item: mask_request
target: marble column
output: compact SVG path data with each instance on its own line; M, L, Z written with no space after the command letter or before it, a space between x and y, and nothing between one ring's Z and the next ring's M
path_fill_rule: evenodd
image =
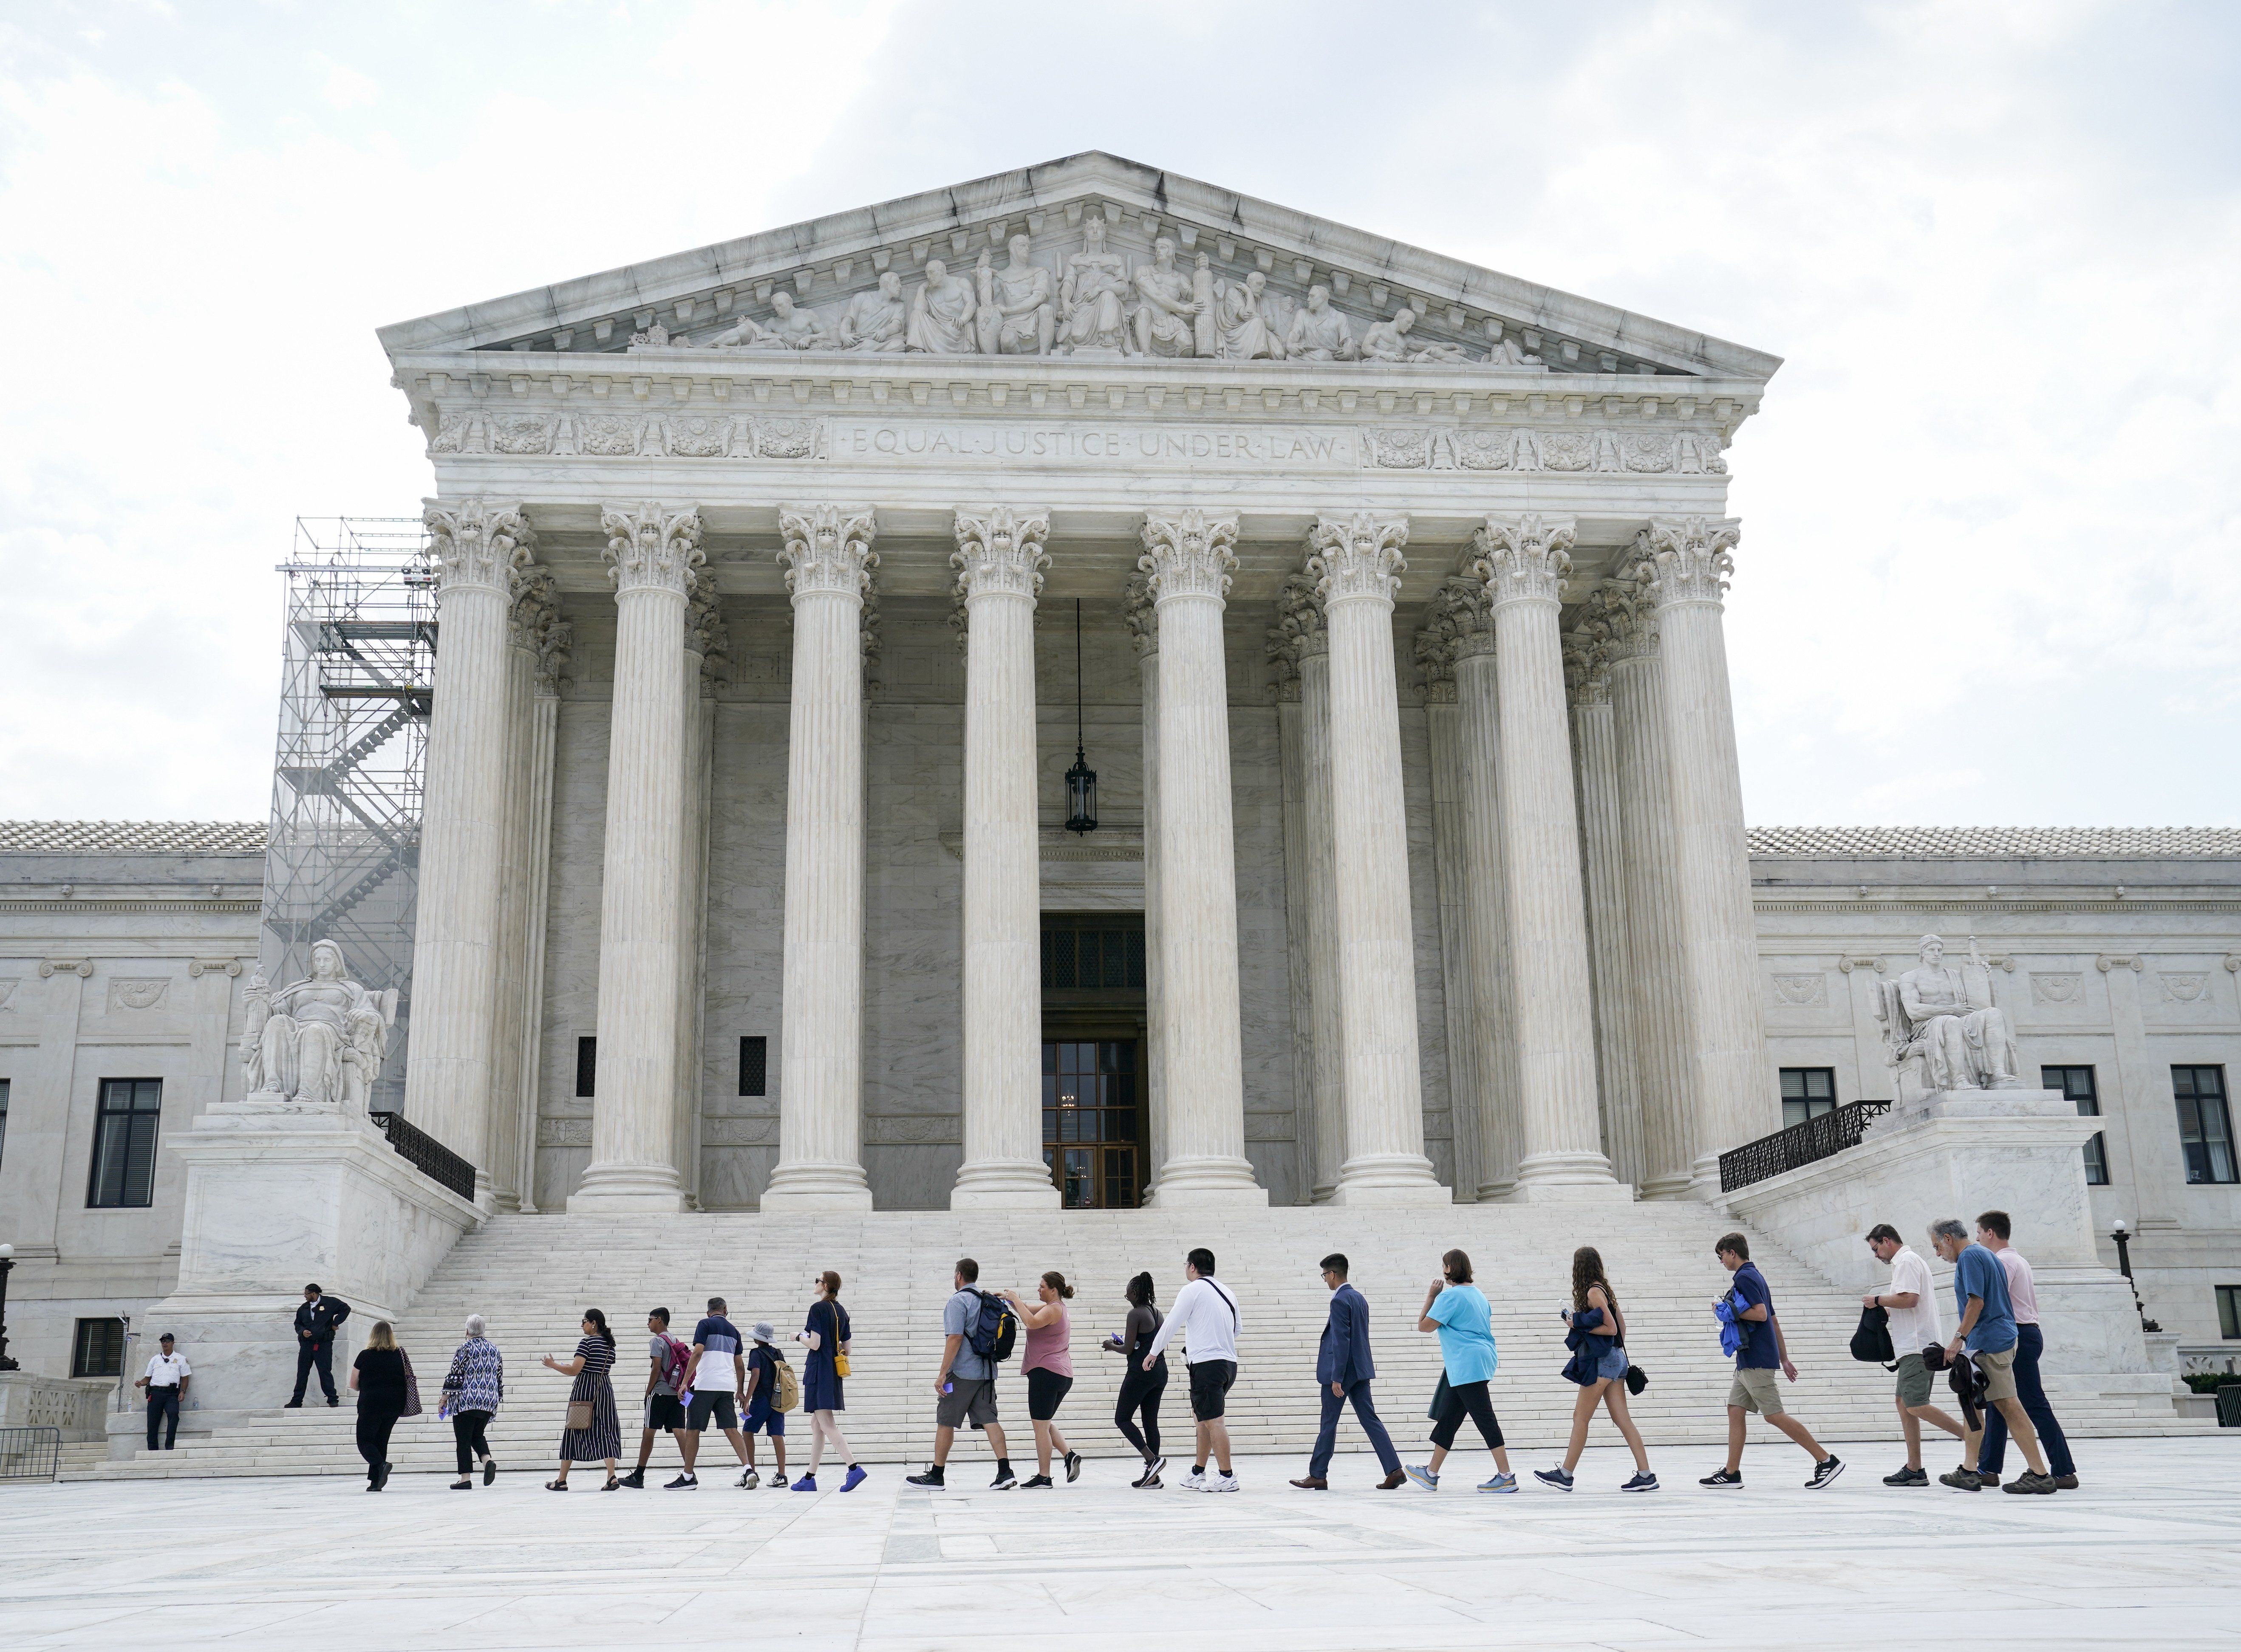
M1148 1200L1158 1182L1165 1160L1167 1139L1166 1095L1162 1064L1167 1039L1163 1020L1163 977L1158 921L1161 853L1159 816L1158 708L1159 650L1156 609L1147 583L1141 574L1130 583L1123 610L1139 659L1141 716L1143 916L1145 933L1147 1036L1142 1074L1146 1089L1145 1160L1140 1176L1140 1195Z
M1292 1180L1295 1203L1313 1202L1315 1178L1315 1122L1313 1100L1314 1049L1309 957L1311 948L1308 908L1309 838L1302 709L1295 645L1280 619L1271 630L1264 650L1274 669L1269 690L1276 709L1281 774L1287 979L1290 1015L1294 1156Z
M957 584L967 612L963 844L963 1159L951 1200L953 1209L1043 1209L1057 1204L1059 1194L1041 1155L1040 870L1034 625L1048 528L1047 514L997 506L955 519Z
M674 1146L679 1173L690 1208L699 1208L700 1124L705 1077L706 896L716 678L729 651L728 634L712 580L699 579L688 600L685 631L682 789L679 931L681 1001L677 1023L676 1116Z
M1301 816L1304 900L1293 915L1305 934L1310 1063L1294 1084L1304 1084L1308 1095L1305 1159L1313 1202L1328 1202L1335 1189L1345 1152L1343 1037L1340 1009L1336 872L1332 832L1329 640L1315 580L1301 573L1288 580L1280 598L1280 628L1296 670L1300 699Z
M1435 1204L1449 1202L1424 1153L1413 929L1393 630L1393 603L1408 533L1407 518L1364 513L1341 520L1323 517L1310 532L1308 572L1318 578L1329 639L1332 831L1336 872L1341 1036L1345 1074L1345 1157L1331 1198L1334 1204Z
M1719 1153L1781 1128L1779 1096L1763 1034L1755 919L1723 634L1723 603L1740 525L1731 518L1654 521L1637 543L1634 575L1656 604L1662 659L1680 909L1696 1090L1701 1109L1696 1136L1695 1183L1700 1190L1717 1193Z
M1481 1202L1507 1200L1515 1193L1521 1147L1515 1035L1516 1016L1508 947L1508 917L1502 839L1499 688L1492 620L1482 581L1453 582L1446 590L1468 593L1470 613L1457 634L1454 652L1462 792L1465 881L1464 934L1468 950L1474 1068L1478 1082L1479 1178L1475 1191Z
M861 1161L865 848L863 609L876 562L873 510L826 505L781 511L782 550L793 609L793 652L789 733L780 1057L779 1160L760 1201L766 1210L869 1209L873 1201Z
M1655 609L1629 583L1614 581L1590 597L1610 629L1610 678L1631 997L1636 1039L1636 1076L1642 1126L1642 1169L1638 1192L1646 1200L1690 1196L1695 1155L1695 1078L1689 1021L1672 804L1672 779L1666 731L1663 679Z
M489 1102L493 1069L502 829L506 791L507 612L514 570L530 555L535 538L518 507L472 499L429 502L425 516L438 568L438 610L444 642L437 657L432 721L427 746L414 960L411 1038L405 1108L411 1121L477 1167L477 1203L491 1201Z
M560 689L572 660L572 625L557 618L557 607L537 634L536 662L526 735L526 835L522 906L522 1015L518 1029L518 1091L514 1104L518 1119L517 1182L520 1210L533 1211L544 1042L544 988L549 899L554 761Z
M1614 720L1609 669L1609 637L1599 618L1590 614L1587 623L1564 638L1594 994L1597 1074L1602 1102L1603 1145L1619 1182L1638 1186L1643 1173L1640 1096L1636 1074L1636 1048Z
M1629 1197L1602 1153L1594 1055L1591 982L1559 628L1560 604L1575 524L1535 513L1515 517L1490 516L1477 536L1479 570L1488 586L1495 635L1503 855L1517 1041L1521 1136L1516 1198Z
M506 685L505 788L501 831L492 1077L487 1098L493 1208L502 1211L518 1211L527 1190L522 1178L524 1116L520 1102L524 1020L526 1014L527 880L536 748L533 704L538 662L537 637L558 607L552 578L547 569L523 569L509 610Z
M1147 514L1141 563L1156 603L1160 639L1159 729L1161 830L1160 928L1167 1048L1163 1062L1168 1129L1167 1154L1153 1200L1159 1207L1267 1204L1244 1151L1243 1090L1234 838L1223 619L1234 557L1237 519L1189 508Z
M1475 1201L1480 1179L1478 1054L1475 982L1468 936L1467 789L1460 702L1453 665L1456 632L1442 603L1435 599L1430 621L1417 633L1416 656L1425 675L1424 700L1433 805L1434 858L1439 904L1442 992L1453 1161L1452 1187L1459 1203Z
M683 829L685 610L702 556L699 513L650 503L602 511L617 613L605 834L598 1009L599 1065L591 1161L567 1205L571 1212L679 1211L686 1202L675 1160L676 1019L679 1012L679 852Z

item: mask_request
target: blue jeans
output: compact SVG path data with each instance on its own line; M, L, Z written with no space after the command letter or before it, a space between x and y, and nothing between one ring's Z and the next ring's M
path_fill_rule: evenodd
M1366 1379L1349 1386L1343 1396L1332 1394L1328 1382L1317 1383L1321 1400L1321 1426L1308 1469L1309 1478L1325 1478L1335 1450L1336 1430L1341 1411L1349 1402L1385 1472L1390 1475L1401 1468L1400 1460L1386 1429L1374 1409L1370 1382Z
M2014 1369L2018 1398L2038 1436L2050 1473L2057 1476L2075 1474L2075 1467L2064 1436L2045 1395L2038 1369L2044 1346L2041 1328L2036 1323L2018 1324L2018 1339ZM1988 1406L1978 1468L1983 1472L1997 1474L2002 1470L2008 1435L2007 1422L1997 1406Z

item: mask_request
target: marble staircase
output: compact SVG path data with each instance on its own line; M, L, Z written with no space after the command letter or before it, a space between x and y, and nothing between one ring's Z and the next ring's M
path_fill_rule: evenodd
M506 1362L506 1401L490 1432L503 1469L550 1473L567 1384L539 1364L540 1353L571 1354L584 1308L602 1308L619 1335L618 1391L627 1461L635 1457L646 1308L666 1305L686 1336L707 1296L723 1295L742 1329L767 1318L786 1336L800 1328L816 1272L840 1270L855 1337L843 1427L860 1459L883 1466L924 1461L930 1450L940 1312L957 1256L976 1256L984 1284L1030 1291L1041 1270L1056 1267L1074 1283L1073 1349L1078 1379L1060 1420L1071 1442L1090 1459L1131 1460L1110 1419L1121 1362L1096 1345L1123 1320L1122 1282L1140 1268L1153 1272L1162 1306L1173 1302L1188 1248L1210 1246L1242 1305L1241 1371L1228 1409L1240 1452L1307 1454L1318 1416L1312 1366L1328 1302L1316 1264L1328 1250L1345 1251L1372 1308L1380 1408L1405 1456L1421 1458L1438 1366L1436 1339L1413 1329L1418 1306L1447 1247L1468 1249L1493 1309L1502 1362L1495 1405L1521 1463L1537 1460L1568 1431L1575 1390L1560 1377L1571 1249L1597 1243L1629 1318L1629 1349L1651 1382L1633 1409L1654 1449L1723 1440L1727 1369L1709 1305L1726 1282L1711 1243L1731 1222L1702 1204L1679 1202L1567 1207L1495 1205L1391 1210L1318 1207L1212 1212L1013 1213L879 1212L838 1215L499 1216L459 1241L404 1317L398 1336L415 1361L428 1412L398 1425L390 1455L401 1473L449 1469L452 1432L433 1416L441 1380L467 1314L483 1313ZM1793 1411L1830 1442L1896 1441L1890 1376L1849 1356L1859 1303L1772 1245L1754 1241L1803 1376L1788 1395ZM76 1473L100 1478L361 1472L348 1400L343 1408L244 1413L168 1453L144 1453ZM2177 1416L2163 1379L2141 1375L2051 1378L2049 1391L2073 1437L2203 1433L2204 1424ZM1015 1462L1034 1454L1015 1361L999 1391ZM1161 1411L1166 1443L1189 1449L1187 1391L1178 1369ZM729 1447L713 1432L703 1439L704 1484L726 1485L734 1471ZM982 1474L988 1455L977 1440L958 1450L964 1477ZM794 1414L790 1468L806 1460L806 1423ZM1341 1450L1363 1449L1350 1421L1341 1426ZM665 1437L653 1459L665 1470L678 1460ZM1590 1438L1616 1443L1606 1422Z

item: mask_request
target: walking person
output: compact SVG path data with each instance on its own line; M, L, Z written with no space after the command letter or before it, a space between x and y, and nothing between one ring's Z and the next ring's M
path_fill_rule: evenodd
M347 1302L326 1296L316 1282L305 1285L303 1302L294 1312L298 1357L293 1395L286 1409L301 1408L310 1375L315 1369L326 1402L331 1409L339 1403L331 1370L331 1358L336 1330L349 1316L351 1310Z
M161 1449L174 1449L181 1406L192 1373L186 1359L175 1352L175 1338L166 1332L159 1339L160 1352L151 1358L145 1374L134 1384L146 1392L146 1446L151 1452L158 1449L158 1422L165 1422Z
M998 1293L1013 1304L1026 1334L1021 1370L1027 1381L1029 1415L1036 1442L1039 1472L1022 1484L1024 1489L1052 1489L1051 1465L1054 1449L1060 1458L1069 1484L1079 1479L1081 1460L1071 1449L1055 1423L1056 1413L1074 1382L1070 1350L1070 1317L1063 1303L1075 1294L1060 1271L1044 1272L1037 1287L1038 1302L1029 1308L1015 1292L1007 1289Z
M1624 1493L1649 1493L1659 1489L1656 1475L1650 1471L1644 1442L1629 1415L1626 1379L1630 1362L1625 1348L1625 1323L1597 1249L1583 1246L1575 1249L1572 1265L1572 1307L1562 1315L1569 1327L1582 1335L1581 1346L1567 1372L1579 1385L1567 1450L1561 1466L1553 1470L1535 1470L1537 1481L1567 1493L1574 1489L1574 1474L1586 1443L1589 1428L1599 1405L1606 1409L1633 1454L1636 1473L1619 1489Z
M1123 1292L1129 1306L1123 1329L1100 1345L1103 1352L1122 1354L1125 1367L1114 1418L1115 1425L1144 1462L1144 1473L1131 1483L1133 1489L1160 1489L1166 1461L1161 1451L1158 1412L1170 1375L1164 1355L1158 1356L1148 1370L1141 1364L1164 1318L1156 1306L1154 1278L1147 1270L1130 1279ZM1141 1431L1134 1420L1141 1415Z
M503 1392L502 1358L496 1346L487 1339L485 1317L471 1314L463 1323L466 1339L456 1349L444 1384L440 1414L449 1417L454 1434L458 1477L450 1489L457 1490L472 1489L472 1466L478 1459L482 1465L482 1483L486 1487L493 1482L498 1470L487 1440L486 1429L501 1402Z
M2030 1468L2002 1489L2010 1494L2052 1495L2057 1488L2046 1470L2035 1427L2019 1401L2015 1367L2020 1338L2008 1290L2006 1271L1988 1249L1968 1239L1968 1229L1956 1218L1942 1218L1930 1226L1930 1237L1941 1257L1953 1265L1958 1323L1944 1350L1949 1363L1965 1349L1985 1382L1985 1400L2004 1417ZM1977 1473L1985 1433L1981 1429L1964 1436L1964 1458L1959 1469L1939 1476L1942 1484L1972 1493L1986 1483Z
M1186 1284L1178 1296L1174 1312L1159 1328L1139 1368L1149 1371L1179 1328L1184 1333L1191 1404L1195 1425L1195 1463L1181 1489L1204 1492L1235 1492L1241 1488L1233 1470L1230 1442L1225 1419L1227 1395L1235 1381L1238 1369L1236 1340L1242 1326L1234 1295L1215 1278L1215 1256L1204 1247L1191 1249L1186 1260ZM1217 1466L1217 1475L1208 1478L1205 1468L1210 1455Z
M1349 1262L1342 1253L1325 1256L1318 1266L1330 1296L1327 1322L1320 1340L1315 1374L1321 1399L1321 1421L1307 1475L1289 1482L1297 1489L1325 1491L1341 1410L1349 1403L1386 1472L1379 1489L1394 1489L1405 1482L1406 1475L1387 1430L1375 1410L1369 1387L1375 1376L1370 1347L1368 1302L1348 1282Z
M688 1419L679 1393L691 1357L691 1348L670 1335L671 1312L666 1306L650 1309L647 1318L649 1372L642 1402L642 1424L639 1452L634 1469L620 1481L623 1489L645 1489L645 1477L658 1433L667 1431L678 1443L681 1459L686 1458L682 1437Z
M982 1297L977 1289L978 1262L970 1257L959 1259L953 1271L953 1293L943 1308L944 1352L933 1386L937 1399L934 1458L924 1473L907 1477L906 1483L937 1489L946 1485L946 1465L959 1425L983 1430L996 1457L996 1473L991 1489L1009 1490L1018 1484L1007 1457L1004 1433L997 1419L993 1362L974 1349L971 1336L981 1315Z
M1884 1222L1871 1229L1866 1238L1870 1250L1891 1269L1887 1286L1863 1296L1863 1307L1884 1309L1896 1365L1895 1396L1907 1454L1905 1466L1883 1478L1883 1484L1895 1488L1926 1487L1930 1482L1923 1462L1922 1424L1926 1422L1965 1442L1966 1432L1962 1424L1930 1402L1934 1377L1924 1358L1924 1350L1942 1343L1943 1335L1931 1275L1927 1261L1904 1244L1896 1229Z
M853 1492L868 1475L855 1461L836 1417L845 1408L843 1382L847 1373L851 1330L848 1315L839 1301L843 1279L836 1271L826 1270L817 1278L805 1329L796 1338L807 1347L803 1372L803 1407L812 1424L809 1467L792 1488L796 1491L817 1491L815 1477L823 1450L828 1443L848 1469L840 1492Z
M1755 1411L1808 1453L1815 1464L1806 1488L1822 1489L1839 1477L1844 1466L1833 1453L1825 1453L1806 1426L1787 1415L1775 1376L1777 1370L1793 1384L1797 1376L1763 1276L1749 1260L1748 1237L1734 1231L1716 1241L1716 1256L1731 1275L1730 1289L1722 1300L1741 1334L1728 1401L1728 1456L1723 1469L1697 1483L1714 1489L1740 1488L1747 1412Z
M680 1385L680 1395L689 1395L684 1430L677 1436L683 1461L681 1474L665 1485L665 1489L698 1489L696 1463L701 1434L713 1419L733 1449L740 1469L739 1483L744 1489L749 1464L747 1449L739 1425L737 1403L744 1382L739 1358L742 1339L728 1318L725 1298L711 1296L706 1302L706 1315L695 1325L689 1359Z
M2018 1337L2014 1369L2018 1400L2036 1431L2057 1490L2077 1489L2079 1482L2066 1437L2045 1394L2040 1370L2044 1345L2036 1303L2035 1278L2029 1263L2009 1242L2012 1225L2008 1213L1990 1209L1977 1218L1975 1241L1994 1255L2005 1276ZM2004 1412L1996 1405L1987 1414L1977 1475L1983 1485L1999 1485L2009 1431Z
M1500 1426L1492 1407L1488 1384L1499 1364L1488 1302L1475 1285L1468 1255L1457 1248L1442 1254L1442 1276L1432 1282L1419 1316L1418 1331L1439 1335L1446 1397L1430 1435L1433 1448L1428 1464L1406 1468L1407 1477L1426 1492L1436 1491L1442 1467L1466 1416L1474 1422L1494 1459L1496 1474L1476 1488L1482 1493L1510 1494L1518 1490Z
M405 1412L408 1398L408 1365L388 1321L376 1321L371 1328L365 1347L355 1357L348 1387L357 1396L356 1443L367 1466L368 1492L379 1492L385 1487L391 1469L386 1455L393 1427Z
M786 1414L790 1403L782 1396L779 1370L786 1364L783 1354L774 1346L777 1332L770 1322L759 1322L753 1329L753 1342L748 1352L742 1402L741 1427L748 1454L747 1469L739 1482L741 1489L754 1489L759 1482L755 1461L755 1440L758 1433L767 1434L775 1454L775 1468L770 1488L785 1490L789 1485L786 1466Z
M581 1322L581 1336L572 1358L563 1363L546 1353L541 1362L547 1369L572 1378L566 1424L560 1442L559 1468L555 1480L546 1483L546 1489L565 1492L570 1468L577 1462L604 1461L608 1475L602 1489L611 1491L621 1488L616 1473L620 1450L619 1422L610 1375L616 1356L616 1342L601 1309L587 1309Z

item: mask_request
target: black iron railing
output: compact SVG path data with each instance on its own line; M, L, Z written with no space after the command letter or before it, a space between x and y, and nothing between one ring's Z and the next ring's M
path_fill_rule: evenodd
M475 1172L473 1165L395 1112L371 1112L371 1120L382 1129L394 1149L411 1164L443 1187L472 1202L475 1195Z
M1889 1101L1857 1101L1722 1154L1719 1162L1723 1192L1730 1192L1857 1146L1870 1122L1890 1108Z
M24 1479L52 1481L58 1477L61 1432L55 1427L0 1428L0 1480Z

